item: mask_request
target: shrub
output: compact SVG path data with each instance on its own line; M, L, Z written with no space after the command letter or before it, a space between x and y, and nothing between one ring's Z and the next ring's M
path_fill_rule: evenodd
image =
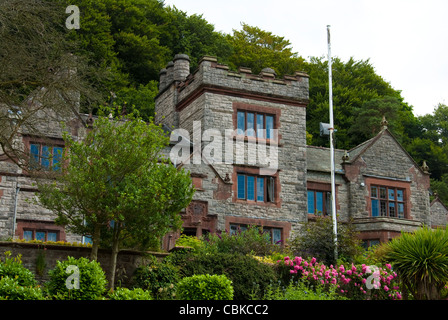
M195 275L183 278L178 284L177 292L179 299L188 300L233 300L233 291L232 282L224 275L212 275L206 274L204 275Z
M386 268L364 265L358 266L352 265L327 266L324 264L318 263L316 259L306 260L301 257L295 257L293 260L286 256L284 260L277 263L289 266L291 274L308 285L321 286L329 290L335 290L337 294L350 299L361 300L368 299L401 299L402 296L398 285L397 274L391 270L391 265L387 263Z
M18 278L12 278L5 276L0 279L0 300L45 300L44 295L40 287L32 286L24 286L20 285Z
M245 255L250 254L265 256L270 254L277 250L280 246L280 244L272 244L268 233L264 233L262 227L250 226L245 230L238 229L237 233L231 234L228 232L218 232L215 234L208 234L203 243L203 251L210 253L236 253Z
M188 256L183 263L182 271L184 276L191 276L197 274L225 274L232 282L234 290L234 298L237 300L248 300L252 298L260 298L264 293L265 290L269 285L271 281L276 281L276 275L272 267L262 263L249 256L238 254L220 253L214 254ZM254 297L254 291L257 291L257 296Z
M19 285L28 287L31 286L35 286L37 283L34 274L28 269L23 266L21 259L21 254L11 259L11 252L6 250L5 255L5 260L2 262L0 262L0 277L8 277L14 279L16 279Z
M182 234L179 239L176 240L176 246L187 247L188 247L192 248L196 250L200 249L203 245L203 243L201 240L194 236L189 236Z
M155 299L170 299L174 298L175 290L175 286L179 280L179 272L176 266L172 265L169 260L160 262L155 258L153 258L148 265L137 268L133 276L134 287L138 287L150 291Z
M138 288L131 289L119 287L112 292L109 292L108 295L109 300L152 300L151 292Z
M311 286L307 286L304 282L300 281L291 281L287 287L284 287L279 284L271 284L271 285L266 292L263 298L265 300L345 300L346 298L338 296L335 292L336 287L330 288L330 291L322 285L318 285L315 287Z
M304 226L304 231L289 242L290 248L294 255L306 258L310 258L314 257L328 265L335 263L333 233L333 224L332 217L318 216L315 221L308 221ZM360 241L357 237L357 233L354 228L352 223L338 223L338 257L343 260L349 262L353 262L355 258L363 252L363 249L360 245Z
M448 231L441 229L432 229L425 227L419 229L412 233L404 233L399 237L393 239L388 245L389 250L386 254L387 259L392 263L394 269L399 275L403 283L416 299L441 299L440 293L448 281Z
M49 271L50 278L47 284L47 288L50 296L54 299L61 300L92 300L99 299L105 293L107 282L105 274L98 262L94 261L90 261L86 258L75 259L74 257L69 257L64 261L57 261L57 265L53 269ZM75 271L69 271L71 270L70 266L75 266L79 271L79 288L67 286L67 282L72 285L76 283L76 278L74 278L72 282L70 277L76 276Z

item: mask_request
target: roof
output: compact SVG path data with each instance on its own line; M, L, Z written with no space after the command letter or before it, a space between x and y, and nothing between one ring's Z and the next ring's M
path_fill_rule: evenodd
M307 170L310 171L331 172L331 159L330 148L310 146L307 146ZM346 150L335 149L335 173L343 173L344 171L342 167L342 158Z

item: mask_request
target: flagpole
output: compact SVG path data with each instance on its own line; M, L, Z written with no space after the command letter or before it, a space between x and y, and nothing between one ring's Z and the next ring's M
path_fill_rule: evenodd
M329 104L330 126L329 130L330 132L330 152L331 154L330 158L331 164L331 192L332 210L333 230L334 242L335 246L334 251L335 261L337 261L338 257L337 232L337 222L336 205L335 178L335 173L334 150L334 129L333 108L332 85L332 69L331 50L330 29L330 25L327 25L328 54L328 63L329 85Z

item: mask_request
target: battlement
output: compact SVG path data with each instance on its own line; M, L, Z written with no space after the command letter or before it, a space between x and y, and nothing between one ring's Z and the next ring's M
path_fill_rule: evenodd
M189 59L187 55L176 55L173 61L168 63L167 67L160 72L160 79L159 96L163 94L168 88L174 85L177 91L177 104L179 108L190 99L192 94L199 89L209 88L208 89L237 93L237 92L267 97L276 98L280 100L307 105L309 97L309 77L306 73L297 71L294 75L287 75L282 78L277 78L273 69L269 68L263 69L260 74L253 74L250 68L240 67L237 72L231 71L228 66L218 63L217 57L205 56L200 60L197 70L191 74L186 70L189 70Z

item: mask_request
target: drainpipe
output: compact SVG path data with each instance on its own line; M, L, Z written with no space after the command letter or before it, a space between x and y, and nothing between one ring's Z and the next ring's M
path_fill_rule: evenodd
M15 198L14 207L13 224L13 228L12 239L14 239L16 228L16 224L17 208L18 194L20 190L20 185L17 181L16 185Z

